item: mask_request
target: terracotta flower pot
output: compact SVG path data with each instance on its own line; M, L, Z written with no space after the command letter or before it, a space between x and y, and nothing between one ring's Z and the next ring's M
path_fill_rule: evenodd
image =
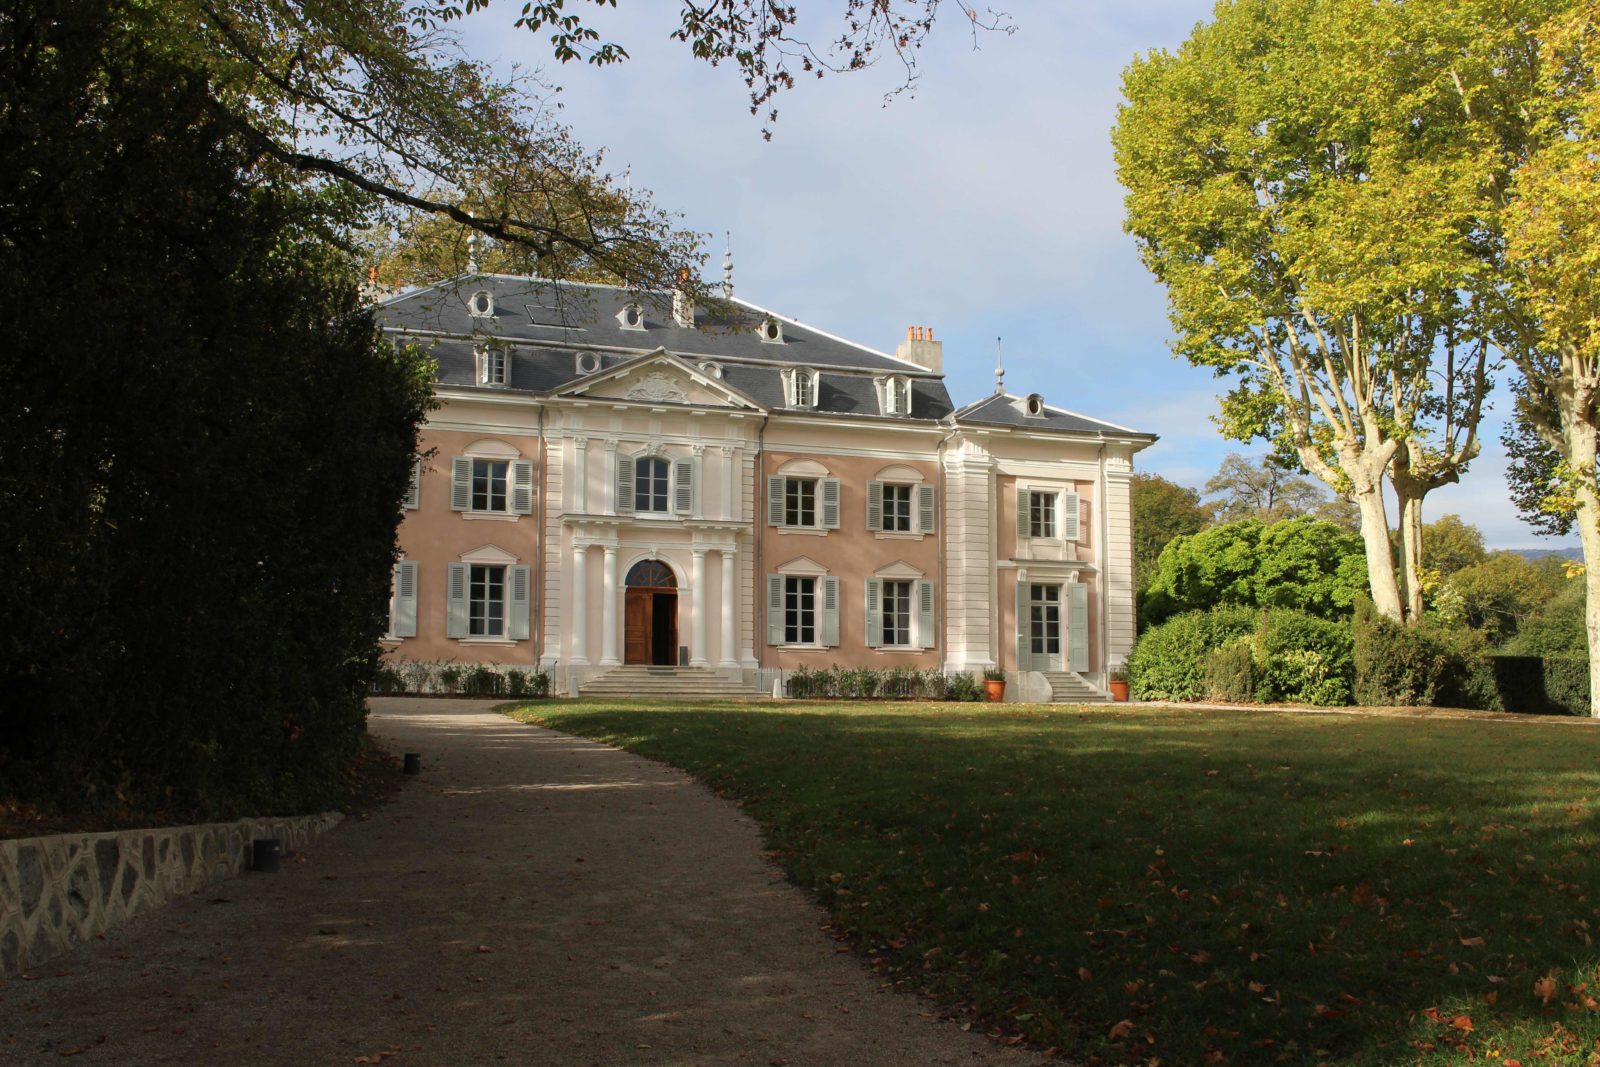
M985 680L984 684L988 702L1002 702L1007 682L1003 680Z
M1114 700L1119 702L1123 702L1129 700L1129 683L1126 679L1121 680L1113 679L1108 682L1110 692Z

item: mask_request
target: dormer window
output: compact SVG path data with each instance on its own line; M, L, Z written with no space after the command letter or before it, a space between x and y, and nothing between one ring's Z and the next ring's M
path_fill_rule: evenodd
M577 374L582 375L593 374L601 369L601 358L598 353L590 352L578 352L575 357L575 370Z
M1026 397L1024 403L1024 414L1029 417L1042 418L1045 414L1045 406L1041 394L1034 393Z
M763 320L758 327L758 335L764 343L780 344L784 343L782 324L779 320L770 317Z
M881 412L886 415L908 415L910 411L910 380L902 376L876 377L874 381L878 391Z
M494 387L505 387L509 382L509 354L506 349L492 345L477 348L476 352L479 384Z
M816 407L819 375L817 371L807 368L793 368L782 371L785 384L786 400L789 406L811 408Z
M475 318L491 318L494 314L494 302L492 294L487 290L478 290L471 295L468 302L469 313Z
M703 373L712 378L721 379L723 376L723 368L719 363L712 361L705 361L698 364L699 370Z
M641 332L645 329L645 320L643 308L638 303L631 303L621 308L616 317L621 329Z

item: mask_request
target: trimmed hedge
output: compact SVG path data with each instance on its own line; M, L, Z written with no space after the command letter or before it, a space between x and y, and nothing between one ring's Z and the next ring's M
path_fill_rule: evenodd
M1554 713L1586 716L1591 713L1590 670L1588 657L1552 656L1542 660L1543 695L1549 710Z
M547 672L478 664L467 666L450 661L439 662L401 660L379 664L371 691L378 694L429 694L541 698L550 696L551 679Z
M976 679L970 673L946 674L937 670L924 671L903 667L882 670L867 668L829 668L818 670L800 667L787 677L787 694L795 699L914 699L940 701L979 701L984 694Z
M1130 694L1137 699L1190 701L1203 699L1207 695L1206 660L1210 653L1255 631L1259 612L1249 607L1223 606L1207 611L1185 612L1145 631L1128 657L1127 666Z

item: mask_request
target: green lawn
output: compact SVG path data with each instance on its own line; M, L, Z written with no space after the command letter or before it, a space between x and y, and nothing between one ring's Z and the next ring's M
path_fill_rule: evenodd
M514 711L517 718L612 742L682 767L741 803L760 822L786 870L830 908L838 931L887 978L964 1007L997 1033L1101 1063L1600 1063L1600 729L1576 722L1413 719L1244 712L973 707L927 704L635 705L586 701L538 704Z

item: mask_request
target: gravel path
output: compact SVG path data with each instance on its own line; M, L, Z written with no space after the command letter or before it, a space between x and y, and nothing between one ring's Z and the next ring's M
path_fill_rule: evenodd
M882 990L877 979L822 932L823 913L762 857L759 833L745 816L671 768L599 744L513 723L475 701L375 700L371 729L392 748L422 752L424 773L369 819L347 821L288 861L278 875L251 874L210 888L40 969L31 979L0 982L0 1061L59 1062L62 1054L121 1064L481 1064L998 1064L1014 1067L1044 1063L935 1018L926 1000Z

